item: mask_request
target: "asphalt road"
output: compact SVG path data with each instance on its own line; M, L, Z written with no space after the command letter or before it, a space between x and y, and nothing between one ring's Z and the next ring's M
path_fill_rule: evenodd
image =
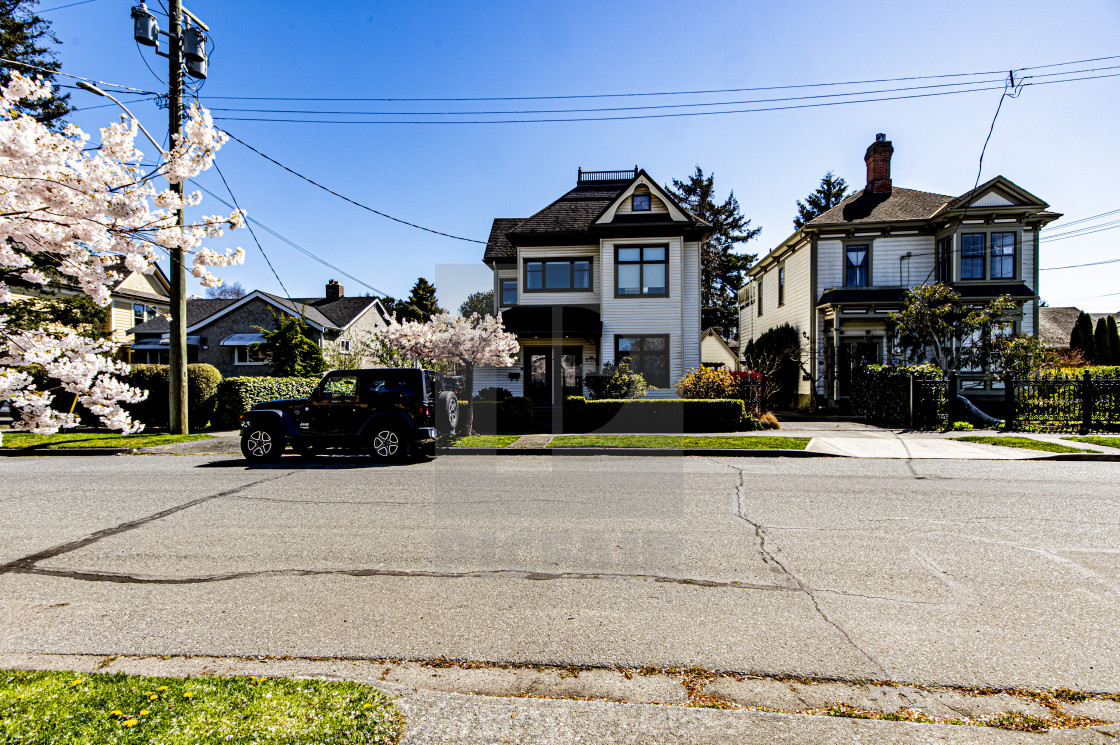
M741 672L973 685L1020 685L1120 691L1120 464L1098 463L579 457L448 457L405 467L375 467L359 460L252 468L230 457L137 456L104 458L10 458L0 460L0 653L177 654L486 659L494 661L597 665L691 665Z

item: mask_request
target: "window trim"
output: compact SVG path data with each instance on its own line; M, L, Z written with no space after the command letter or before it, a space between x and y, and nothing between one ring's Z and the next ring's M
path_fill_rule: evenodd
M762 318L763 312L763 277L760 275L757 280L758 289L757 296L757 316Z
M955 233L957 237L954 257L958 261L953 273L954 281L968 283L1021 281L1023 268L1024 238L1022 225L969 225L966 231L962 225ZM1012 234L1014 238L1013 273L1011 277L992 277L992 234ZM964 255L963 250L963 239L965 235L984 235L983 277L971 278L963 278Z
M614 334L614 364L617 365L620 361L620 354L619 343L621 338L658 339L665 339L666 376L665 387L669 387L671 380L672 346L671 345L671 334L626 333ZM647 383L659 387L656 382L647 379Z
M992 230L988 237L988 261L987 265L988 277L991 281L1002 280L1014 280L1018 278L1018 259L1021 249L1020 245L1021 239L1018 231L998 230ZM1012 271L1011 275L996 277L993 270L996 256L993 238L997 235L1012 235L1011 255ZM1000 254L1001 259L1007 254Z
M842 268L843 288L871 288L873 285L873 276L872 272L873 262L873 240L852 240L843 242ZM847 259L849 248L865 246L867 251L866 265L867 273L865 285L854 285L848 283L848 270Z
M970 231L960 233L960 261L957 273L958 280L965 282L980 282L988 280L988 257L989 253L988 246L988 231ZM965 256L964 253L964 237L974 235L983 237L982 251L979 255L981 271L981 276L977 277L964 277L963 273ZM975 259L976 257L970 255L969 259Z
M671 298L669 263L671 250L669 244L653 243L654 244L638 243L634 244L614 244L614 298L627 300L632 299ZM644 268L645 264L662 264L665 268L665 293L657 293L620 294L619 289L619 265L639 265L639 285L644 287ZM665 248L665 259L658 261L645 261L644 258L638 261L619 261L619 250L632 249L645 249L648 248Z
M545 257L524 257L522 274L524 290L519 288L519 292L527 293L594 293L594 259L591 255L587 256L549 258ZM588 287L584 288L571 287L567 288L549 288L545 286L547 273L544 265L548 263L569 263L569 276L573 284L575 279L575 269L574 264L578 262L588 262ZM538 263L542 264L541 275L542 288L538 289L530 288L528 279L530 263Z
M779 265L777 270L778 282L778 295L777 306L780 307L784 306L785 302L785 265L784 262Z
M234 366L258 366L271 364L271 359L267 359L263 361L254 362L249 360L249 345L241 345L233 347L234 352ZM238 351L240 350L246 350L244 351L246 361L240 361Z
M518 278L499 278L499 307L511 307L517 305L517 297L520 291ZM507 289L505 286L506 283L513 283L514 303L509 303L505 302Z
M631 212L648 212L652 211L652 194L631 194ZM642 208L637 207L637 200L640 198L645 198L646 202L646 206Z

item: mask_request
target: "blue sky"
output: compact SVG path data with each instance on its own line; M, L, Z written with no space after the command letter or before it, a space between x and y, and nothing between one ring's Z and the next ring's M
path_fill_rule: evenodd
M275 114L217 111L221 108L418 112L576 108L742 100L849 90L840 88L679 97L487 102L267 101L216 98L266 96L337 98L445 98L575 95L757 87L1003 70L1120 54L1120 5L1115 2L786 2L453 2L317 3L197 0L186 5L210 25L213 39L209 78L199 95L217 116L387 120L393 116ZM864 180L863 152L878 131L894 141L894 185L956 195L973 187L979 155L1001 92L994 90L957 95L756 113L618 121L511 124L315 124L222 120L219 125L294 169L382 212L449 233L485 241L493 217L529 216L573 186L577 167L593 170L641 166L662 183L687 176L697 164L714 173L721 195L733 189L745 213L763 232L748 250L763 254L791 233L796 200L804 197L830 168L858 189ZM445 307L457 307L468 291L490 287L480 245L443 238L388 221L313 188L231 141L218 160L239 202L253 218L379 290L401 297L421 274L434 282ZM984 159L983 180L1000 173L1048 202L1069 221L1120 209L1116 164L1120 162L1120 77L1030 87L1004 103ZM143 63L165 78L166 61L134 45L126 0L96 0L47 13L61 42L62 71L147 90L164 88ZM1120 306L1119 263L1043 273L1041 294L1048 303L1111 312ZM367 289L315 262L263 231L257 234L291 295L320 295L329 278L340 278L350 295ZM1042 267L1094 262L1120 256L1120 229L1042 245ZM221 274L250 288L281 291L246 230L213 242L213 247L244 246L247 265ZM153 133L166 133L166 112L142 101L133 110ZM116 114L110 108L78 112L76 122L92 131ZM220 178L211 170L199 182L228 200ZM72 103L93 107L105 101L75 90ZM199 211L209 214L225 209L207 198ZM1117 59L1066 68L1082 69L1120 64ZM941 83L933 81L880 84L881 88ZM44 0L44 11L67 1ZM408 114L403 120L439 118Z

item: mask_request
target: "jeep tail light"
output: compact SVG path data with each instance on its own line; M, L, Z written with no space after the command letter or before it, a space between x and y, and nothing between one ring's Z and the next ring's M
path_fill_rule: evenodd
M429 416L431 412L431 407L426 403L420 405L420 411L421 415L425 416Z

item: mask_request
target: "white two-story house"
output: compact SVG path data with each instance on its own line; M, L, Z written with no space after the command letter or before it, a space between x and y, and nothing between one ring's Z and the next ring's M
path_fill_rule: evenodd
M483 367L476 372L475 390L494 385L531 398L538 407L556 406L568 395L585 395L584 376L598 373L604 364L625 359L658 390L651 395L676 396L673 387L682 373L700 365L700 244L709 236L710 224L686 211L642 170L579 172L575 187L529 218L495 219L483 259L493 270L495 311L500 311L506 328L517 335L520 348L514 368Z
M887 329L887 315L899 310L908 288L939 281L950 285L965 301L982 302L1007 294L1018 303L1019 310L1009 322L1017 333L1038 334L1038 230L1061 215L1048 211L1047 204L1001 175L958 197L892 186L891 174L892 145L881 133L865 152L866 186L790 235L751 269L747 283L738 293L741 345L786 322L797 330L804 348L797 404L807 405L813 385L819 397L834 403L847 398L852 369L861 363L904 362ZM963 375L961 384L966 394L994 395L993 384L977 376Z

